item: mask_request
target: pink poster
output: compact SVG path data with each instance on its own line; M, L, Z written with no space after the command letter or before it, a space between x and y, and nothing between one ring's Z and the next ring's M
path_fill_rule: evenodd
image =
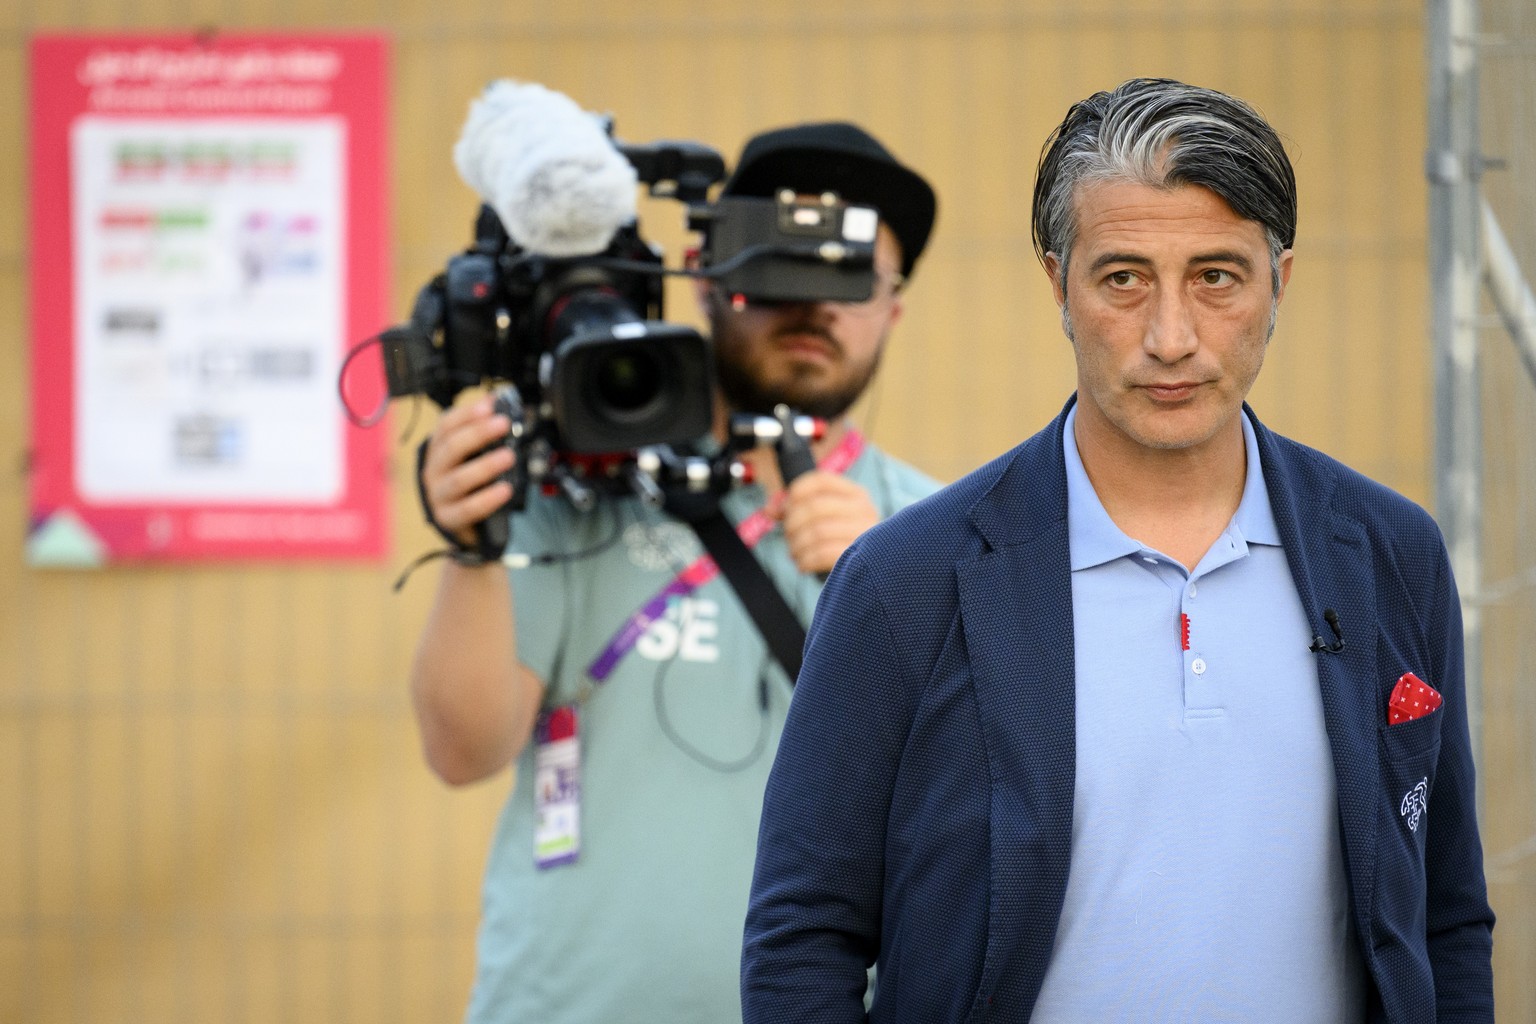
M30 49L32 453L28 559L34 565L85 566L151 560L380 558L386 551L385 431L365 431L347 420L337 378L349 349L385 325L387 314L387 46L380 36L238 36L234 37L58 36L34 38ZM346 375L353 408L375 406L382 398L381 373L357 365Z

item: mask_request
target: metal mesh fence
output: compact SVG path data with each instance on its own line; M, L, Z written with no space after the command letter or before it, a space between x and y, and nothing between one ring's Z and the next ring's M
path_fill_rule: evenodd
M1478 316L1478 349L1481 362L1482 469L1480 587L1466 599L1476 605L1482 619L1482 752L1486 864L1499 922L1495 931L1496 968L1509 983L1502 990L1501 1020L1536 1020L1536 995L1529 980L1536 961L1536 685L1536 466L1536 304L1531 304L1531 283L1536 280L1536 9L1526 0L1483 0L1477 30L1483 213L1482 222L1483 287Z

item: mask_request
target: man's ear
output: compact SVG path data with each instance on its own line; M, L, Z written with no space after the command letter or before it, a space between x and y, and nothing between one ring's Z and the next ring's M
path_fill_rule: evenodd
M1055 252L1046 252L1043 262L1045 271L1050 279L1054 297L1058 307L1062 307L1066 302L1065 287L1061 272L1062 266L1061 258Z
M887 331L895 327L904 314L905 308L902 293L898 290L892 298L892 304L888 316L888 322L886 326Z
M1278 265L1278 287L1275 299L1277 304L1283 297L1291 274L1294 254L1292 249L1284 249L1281 254Z

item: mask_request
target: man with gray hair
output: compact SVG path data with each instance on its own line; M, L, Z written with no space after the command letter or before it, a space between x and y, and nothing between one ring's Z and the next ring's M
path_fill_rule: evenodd
M873 1021L1492 1021L1491 926L1476 819L1458 600L1441 534L1423 509L1322 454L1268 431L1247 405L1292 268L1297 202L1291 165L1275 132L1249 105L1221 93L1166 80L1134 80L1073 105L1044 148L1034 194L1034 237L1077 359L1077 391L1054 422L1013 451L864 535L840 560L817 607L802 674L767 789L742 964L746 1022L864 1020L866 968L879 972L868 1014Z

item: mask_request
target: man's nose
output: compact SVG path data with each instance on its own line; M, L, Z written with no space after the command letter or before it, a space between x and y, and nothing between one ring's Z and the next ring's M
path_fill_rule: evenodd
M1143 344L1144 350L1161 362L1173 363L1195 351L1199 343L1194 321L1187 296L1177 289L1160 289L1157 294L1151 317L1147 325Z

